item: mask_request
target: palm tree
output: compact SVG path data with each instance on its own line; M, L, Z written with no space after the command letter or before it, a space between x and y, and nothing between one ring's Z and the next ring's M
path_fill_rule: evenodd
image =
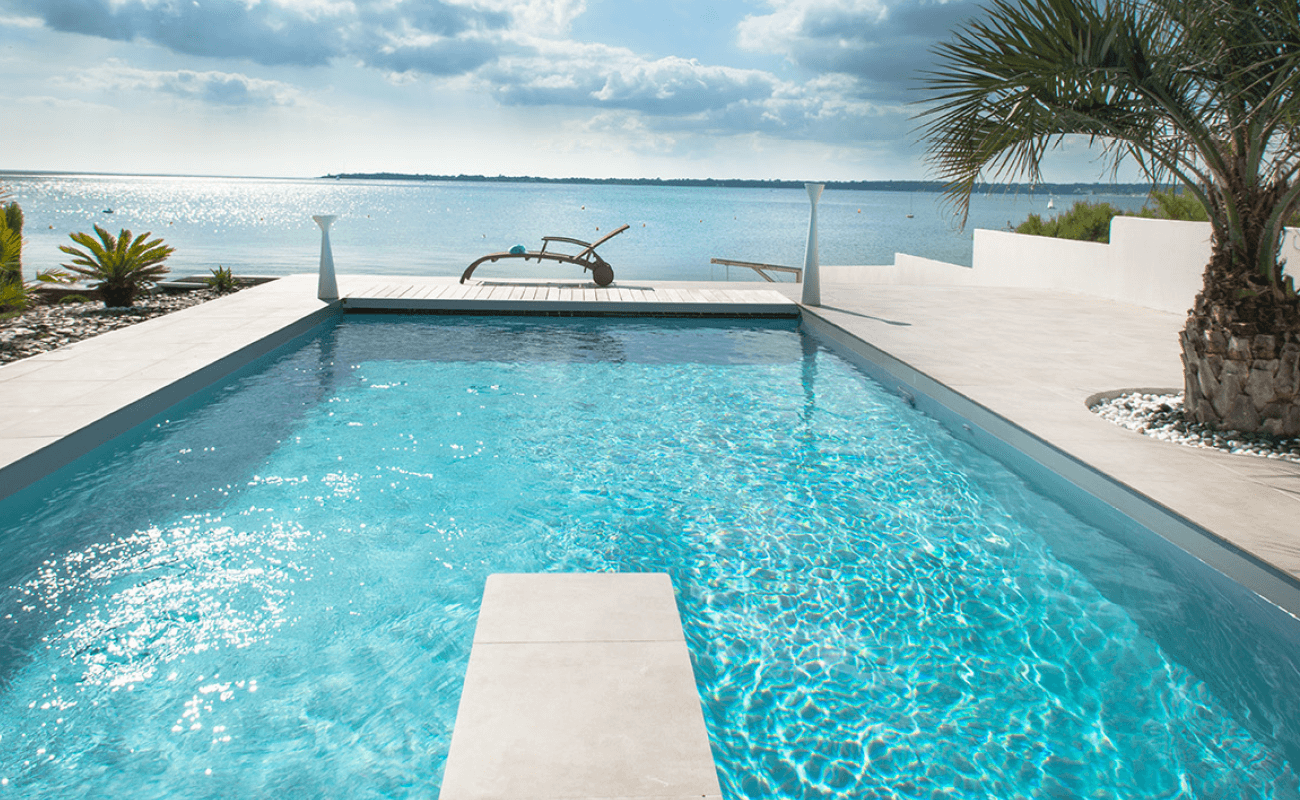
M1130 158L1154 183L1177 182L1206 208L1212 228L1212 256L1181 337L1185 370L1185 411L1194 419L1220 428L1300 436L1300 296L1278 261L1284 224L1300 207L1300 0L994 0L984 16L967 22L935 50L940 65L924 79L934 105L919 116L930 156L964 224L972 190L986 175L1000 181L1022 176L1038 182L1043 155L1066 135L1081 134L1100 145L1112 172Z
M94 225L98 240L83 232L69 234L72 240L86 248L86 252L67 245L61 245L60 250L74 257L71 264L61 265L73 272L97 282L96 286L106 307L130 307L141 290L169 270L163 264L175 249L164 245L161 239L146 241L152 233L146 233L132 239L131 231L123 229L117 238L100 226Z

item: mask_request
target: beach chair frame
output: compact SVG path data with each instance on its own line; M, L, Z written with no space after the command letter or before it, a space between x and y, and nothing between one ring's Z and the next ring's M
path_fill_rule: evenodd
M592 272L592 277L597 286L608 286L614 279L613 267L596 253L596 249L605 242L628 229L630 225L624 224L596 241L588 242L568 237L554 236L543 237L541 250L518 253L504 252L486 255L476 260L467 267L459 280L462 284L471 277L477 267L486 262L494 262L504 259L535 259L539 262L548 260L579 265ZM584 248L574 255L547 249L553 243L571 244Z

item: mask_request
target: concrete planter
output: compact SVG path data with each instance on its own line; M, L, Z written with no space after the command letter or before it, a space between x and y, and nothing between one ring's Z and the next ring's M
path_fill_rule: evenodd
M1300 338L1294 334L1235 336L1191 318L1181 335L1182 356L1185 369L1185 409L1196 420L1224 430L1266 433L1283 437L1300 436Z

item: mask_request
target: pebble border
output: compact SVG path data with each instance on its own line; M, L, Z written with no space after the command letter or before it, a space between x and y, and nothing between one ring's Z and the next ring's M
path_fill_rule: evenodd
M1183 414L1183 392L1163 394L1137 391L1132 391L1093 402L1089 409L1108 421L1150 437L1187 446L1216 449L1227 453L1277 459L1300 463L1300 438L1281 439L1265 435L1216 430L1202 424L1189 421Z
M137 299L135 307L108 310L100 301L81 302L32 306L14 316L0 319L0 364L11 363L113 330L125 327L214 299L222 295L211 289L199 289L180 294L159 293Z

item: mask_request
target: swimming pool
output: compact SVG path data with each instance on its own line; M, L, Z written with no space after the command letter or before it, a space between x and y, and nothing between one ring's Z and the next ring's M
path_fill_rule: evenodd
M1157 564L1066 514L789 324L350 317L167 414L167 418L0 505L6 561L0 567L0 781L19 796L431 796L437 791L484 579L489 572L604 569L668 571L676 588L724 791L731 797L902 796L1295 796L1296 721L1276 698L1291 693L1296 633L1254 624L1185 566Z

